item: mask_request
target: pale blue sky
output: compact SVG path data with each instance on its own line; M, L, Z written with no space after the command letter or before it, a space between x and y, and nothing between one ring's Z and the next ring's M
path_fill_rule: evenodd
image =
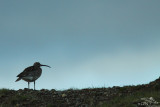
M35 1L27 0L1 0L0 3L0 62L0 88L18 89L27 87L27 83L23 81L15 82L17 74L23 71L27 67L33 65L34 62L39 61L40 63L50 65L52 68L43 67L43 72L41 77L36 82L37 89L43 89L41 88L51 89L53 88L58 89L79 88L111 86L118 85L120 86L147 83L159 77L160 73L160 4L160 0L44 0L33 0ZM34 87L32 83L30 87Z

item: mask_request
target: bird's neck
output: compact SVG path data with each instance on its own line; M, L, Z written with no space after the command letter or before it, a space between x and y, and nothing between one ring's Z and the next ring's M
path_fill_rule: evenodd
M40 69L40 67L34 66L34 69Z

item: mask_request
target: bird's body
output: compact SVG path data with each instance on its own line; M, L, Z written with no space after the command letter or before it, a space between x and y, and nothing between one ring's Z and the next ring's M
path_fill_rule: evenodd
M28 82L28 87L29 89L29 84L30 82L34 82L34 90L35 88L35 81L40 77L42 73L42 68L41 70L40 66L44 66L51 67L47 65L42 65L38 62L35 62L33 66L28 67L25 69L23 70L25 71L21 72L18 76L17 74L18 80L17 78L16 82L22 79L23 80L27 82Z
M31 66L27 68L22 72L18 75L16 76L19 77L17 80L22 79L27 82L33 82L38 79L41 75L42 73L42 69L40 68L36 68L33 66Z

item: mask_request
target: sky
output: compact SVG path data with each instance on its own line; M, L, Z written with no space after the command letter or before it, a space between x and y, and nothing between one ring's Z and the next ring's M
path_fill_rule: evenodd
M53 68L42 67L43 72L40 78L36 82L36 89L53 89L62 90L72 88L83 89L83 88L106 87L130 85L145 84L158 78L160 74L160 5L160 0L44 0L1 0L0 3L0 88L19 89L27 88L27 83L22 80L18 82L14 82L17 78L16 76L28 66L32 66L34 62L39 62L50 66ZM33 88L33 84L32 82L30 87Z

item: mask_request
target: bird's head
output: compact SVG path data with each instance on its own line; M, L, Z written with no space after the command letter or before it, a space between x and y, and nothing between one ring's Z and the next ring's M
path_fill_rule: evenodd
M38 62L35 62L33 66L37 68L39 68L41 66L45 66L51 68L51 67L47 65L43 65Z

